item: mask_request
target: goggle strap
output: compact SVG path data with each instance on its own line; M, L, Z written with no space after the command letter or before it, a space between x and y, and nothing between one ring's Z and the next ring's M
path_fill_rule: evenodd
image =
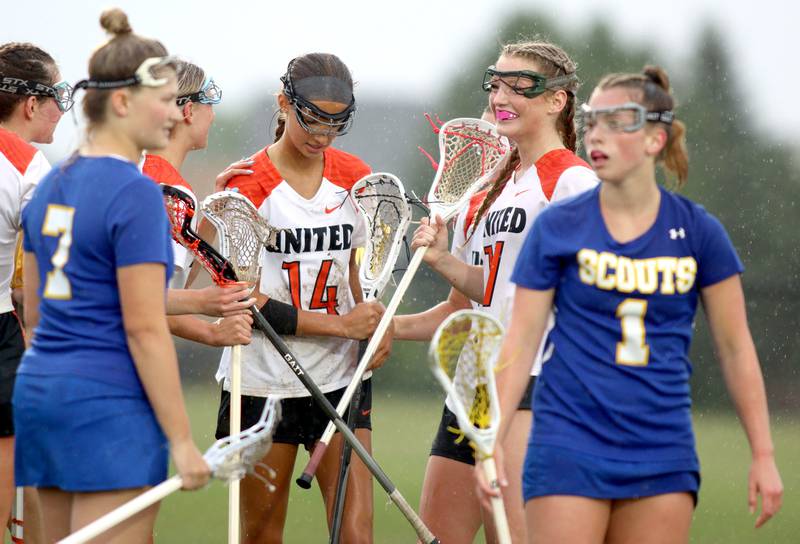
M671 125L674 120L674 112L670 110L666 110L664 111L650 111L646 112L646 120L652 122L661 122L666 124Z
M548 78L545 84L545 88L550 89L555 87L559 87L574 82L578 81L577 74L573 72L573 73L553 78Z

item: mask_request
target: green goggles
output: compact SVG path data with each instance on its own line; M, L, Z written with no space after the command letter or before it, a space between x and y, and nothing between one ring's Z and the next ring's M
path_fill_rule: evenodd
M618 106L599 108L592 108L587 104L581 104L579 116L585 131L594 128L598 125L611 132L625 132L629 133L638 131L648 122L658 122L670 125L674 119L674 114L671 110L659 111L649 111L639 103L629 102Z
M508 71L498 71L495 66L491 66L485 71L482 87L485 92L497 92L501 84L505 86L516 94L529 98L534 98L549 90L562 87L577 80L577 75L574 73L552 78L546 76L530 70Z

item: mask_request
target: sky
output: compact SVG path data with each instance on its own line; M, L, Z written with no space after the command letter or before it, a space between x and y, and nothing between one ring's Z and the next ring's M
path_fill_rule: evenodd
M358 93L398 100L435 96L473 51L477 35L496 35L509 13L523 7L548 14L564 31L579 32L597 18L610 23L623 43L654 43L671 67L687 61L701 27L709 20L722 31L734 60L735 72L759 127L789 140L800 150L800 111L793 96L800 87L800 76L795 55L796 22L800 19L800 3L783 0L674 0L655 2L644 0L544 0L537 2L506 0L477 1L405 0L401 2L328 0L265 2L230 0L179 2L164 0L116 0L116 4L127 12L135 33L161 40L173 54L180 55L204 67L224 89L224 102L217 108L218 115L245 107L255 99L276 92L279 77L292 57L311 51L335 52L348 64L359 84ZM4 9L0 26L0 41L32 41L52 54L59 64L64 78L73 82L83 78L91 51L106 40L97 20L101 11L114 3L93 0L72 2L44 0L29 8ZM65 116L47 153L54 160L75 147L78 138L72 119Z

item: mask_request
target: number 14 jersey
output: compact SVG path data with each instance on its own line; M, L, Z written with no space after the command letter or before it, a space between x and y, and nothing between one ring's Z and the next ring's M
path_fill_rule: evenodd
M370 171L369 167L357 157L329 147L324 153L323 179L317 193L309 200L298 194L283 178L269 158L266 148L251 156L253 175L234 177L227 187L235 188L252 201L269 224L284 231L278 237L277 247L263 253L260 290L265 295L303 310L342 315L355 307L349 281L349 263L352 249L364 246L366 234L364 222L349 195L352 185ZM294 354L323 392L333 391L349 384L357 360L357 341L337 337L300 337L288 336L284 338ZM307 396L308 392L261 332L256 332L250 345L242 350L242 394L254 396L279 394L285 397ZM230 349L226 347L217 376L227 390L229 384L228 364Z

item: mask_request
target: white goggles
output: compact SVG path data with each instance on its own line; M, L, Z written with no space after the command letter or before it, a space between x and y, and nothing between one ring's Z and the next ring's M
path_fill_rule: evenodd
M660 122L670 125L674 119L674 114L671 110L661 111L649 111L639 103L629 102L618 106L602 108L592 108L587 104L582 104L580 108L580 116L584 130L589 130L599 125L605 129L614 132L635 132L639 130L648 122Z

